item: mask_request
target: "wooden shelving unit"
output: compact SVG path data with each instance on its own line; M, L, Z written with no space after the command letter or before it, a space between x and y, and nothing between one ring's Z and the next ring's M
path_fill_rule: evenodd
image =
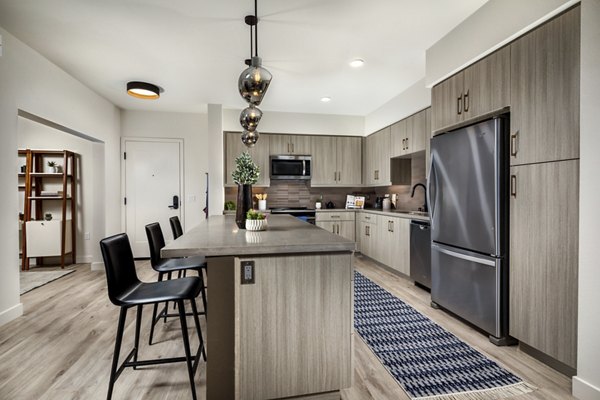
M35 257L38 265L43 262L43 257L59 256L62 269L64 268L66 256L70 254L72 264L76 259L76 235L77 219L76 206L77 162L78 154L67 150L39 150L23 149L18 151L18 155L25 158L25 172L17 174L24 180L24 184L19 183L19 190L24 190L24 206L21 248L22 262L22 270L29 270L30 258ZM59 233L60 237L60 254L50 254L44 255L38 251L33 255L28 254L27 231L27 224L34 219L44 225L43 218L44 214L43 205L46 201L60 202L61 213ZM61 195L55 196L46 196L41 194L45 183L49 182L58 182L62 188ZM62 172L43 172L47 158L55 160L62 157ZM70 219L68 220L67 210L70 210ZM47 240L53 240L50 236Z

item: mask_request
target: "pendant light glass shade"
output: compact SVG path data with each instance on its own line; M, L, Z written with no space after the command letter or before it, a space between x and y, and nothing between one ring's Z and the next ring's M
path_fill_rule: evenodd
M249 104L259 106L268 88L272 78L272 76L270 72L262 67L260 57L254 56L251 60L251 65L242 72L238 80L238 87L240 94Z
M240 118L240 123L243 128L248 131L255 131L258 124L262 116L262 111L254 106L255 105L250 105L250 106L241 111Z
M241 138L242 142L248 147L253 147L256 143L258 140L260 135L258 131L257 130L251 131L244 130Z

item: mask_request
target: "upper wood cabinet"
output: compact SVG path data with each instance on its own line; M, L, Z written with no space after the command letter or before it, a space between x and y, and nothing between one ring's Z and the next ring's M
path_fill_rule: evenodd
M280 135L276 134L272 135L270 134L270 155L309 155L311 150L311 144L312 136L306 135Z
M312 171L311 186L349 186L362 184L362 138L358 137L343 137L321 136L313 136L311 149L308 154L312 154Z
M510 335L571 367L576 368L577 342L578 267L579 175L579 160L564 161L534 164L511 167L510 228L510 268L509 323Z
M365 147L364 151L365 159L363 162L364 170L365 184L372 185L382 186L391 184L390 172L391 144L391 132L390 127L387 127L367 137L365 141Z
M426 143L429 138L431 126L431 108L427 108L396 123L391 126L391 157L401 156L417 152L426 150Z
M269 152L270 142L270 135L261 135L260 139L255 146L248 148L242 143L240 138L241 134L234 132L225 132L225 181L226 185L235 185L231 175L235 168L235 159L243 152L248 151L254 162L259 166L260 170L259 181L253 186L270 186Z
M520 38L511 44L511 165L523 164L579 158L579 137L580 49L580 7L576 7Z
M510 91L510 48L508 45L437 85L432 90L432 131L438 131L498 110L510 105L511 96Z

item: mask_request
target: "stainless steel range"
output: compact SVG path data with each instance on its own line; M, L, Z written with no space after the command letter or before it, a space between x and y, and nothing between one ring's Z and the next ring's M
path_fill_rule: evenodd
M282 207L280 208L270 208L272 214L288 214L300 219L311 224L315 224L316 214L315 209L310 209L307 207Z

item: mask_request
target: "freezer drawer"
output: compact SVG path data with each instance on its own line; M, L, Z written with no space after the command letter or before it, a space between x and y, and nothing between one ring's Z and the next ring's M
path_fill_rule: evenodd
M438 244L432 243L431 253L432 269L432 278L431 297L434 302L498 338L502 337L505 329L502 325L501 310L501 278L502 266L500 258L487 257L468 251Z

